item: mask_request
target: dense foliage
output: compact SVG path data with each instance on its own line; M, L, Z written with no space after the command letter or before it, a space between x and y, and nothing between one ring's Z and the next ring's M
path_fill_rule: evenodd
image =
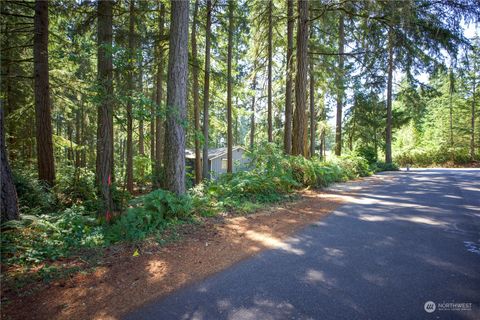
M480 128L478 86L480 70L478 34L466 36L465 29L478 29L480 9L476 0L448 1L411 0L407 1L302 1L244 0L141 1L137 0L95 1L1 1L1 137L2 163L1 172L14 172L8 200L18 193L18 201L9 201L13 213L2 226L2 265L32 268L84 250L156 238L180 224L223 212L249 213L274 202L290 200L303 188L318 188L406 165L422 166L479 164ZM201 157L197 155L195 168L184 170L184 149L207 149L248 145L249 170L225 174L209 181L207 160L203 164L207 172L197 172ZM183 62L179 63L171 48L181 49ZM231 153L227 153L227 170L232 171ZM184 71L176 73L168 71L170 67ZM175 96L179 103L166 103Z
M28 214L23 214L21 221L11 221L5 224L2 234L2 261L7 265L18 265L28 267L67 256L83 248L89 248L127 241L137 241L160 234L171 226L203 216L208 216L227 211L246 213L254 211L268 203L287 200L295 196L295 191L305 187L316 188L325 187L332 183L344 181L370 175L377 167L369 165L365 159L355 155L344 156L327 161L322 161L317 158L307 159L300 156L287 156L273 144L268 144L263 147L251 152L250 170L237 172L199 185L191 189L187 195L178 196L168 191L158 189L129 201L126 213L113 217L110 223L96 217L95 194L87 192L93 187L93 181L88 173L81 174L76 183L70 183L49 191L37 185L37 180L26 175L17 177L17 189L26 191L19 193L21 204L30 201ZM65 171L59 176L60 180L72 181L71 172ZM90 206L83 206L79 203L86 203Z

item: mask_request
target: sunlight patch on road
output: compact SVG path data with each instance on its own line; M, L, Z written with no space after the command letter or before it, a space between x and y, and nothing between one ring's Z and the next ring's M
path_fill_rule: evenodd
M458 199L462 199L462 197L451 195L443 195L443 197L447 198Z
M423 224L433 225L438 226L443 226L447 223L429 218L414 216L410 216L412 217L398 217L397 220L400 220L413 222Z
M339 249L326 247L326 248L323 249L325 250L327 255L333 257L343 257L344 255L343 251Z
M303 250L292 247L291 245L279 239L268 234L257 232L252 230L248 230L245 234L247 238L251 239L251 240L259 242L268 247L280 249L297 255L302 255L305 253Z
M480 188L472 187L462 187L463 190L478 192L480 192Z
M464 208L468 210L476 211L480 211L480 207L468 205L463 205Z
M372 222L395 221L393 220L400 221L405 221L423 224L438 226L445 226L446 224L445 222L425 217L415 216L405 216L391 215L385 216L375 215L361 214L359 217L360 220Z
M387 221L392 219L389 217L374 215L360 215L360 220L368 221L370 222Z
M304 281L308 283L321 283L325 284L329 286L333 286L335 285L335 281L334 279L330 279L321 271L313 269L308 269L304 276L303 281Z

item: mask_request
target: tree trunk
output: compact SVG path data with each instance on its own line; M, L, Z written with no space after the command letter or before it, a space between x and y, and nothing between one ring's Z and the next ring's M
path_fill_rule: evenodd
M155 171L156 187L159 188L161 183L160 182L161 170L163 158L163 141L162 137L164 137L163 118L161 113L162 109L163 95L163 84L164 62L164 49L162 44L161 39L164 33L165 7L162 2L160 5L159 34L158 45L158 55L156 81L156 113L155 124L156 128L155 139Z
M454 84L454 78L453 69L451 66L449 73L449 120L450 140L450 144L452 160L453 160L454 150L453 151L454 145L453 124L453 104Z
M207 0L206 35L205 44L206 42L205 53L205 71L204 86L203 121L203 133L204 137L203 154L203 177L209 180L210 176L208 161L209 137L209 98L210 76L210 57L211 35L211 27L212 5L211 0Z
M145 156L145 148L144 123L143 112L142 112L141 111L141 116L139 120L139 155L141 156ZM139 64L140 72L139 71L138 93L140 93L143 97L143 76L142 63L140 60ZM141 104L140 102L139 107L141 107L143 111L143 107L144 107L142 103Z
M287 10L288 14L287 29L287 57L286 73L285 116L284 143L284 150L286 154L291 154L292 146L292 85L293 81L292 77L293 43L294 21L294 0L287 0Z
M233 146L232 123L232 57L233 41L234 19L234 0L228 0L228 15L229 19L228 34L228 42L227 65L227 173L233 173Z
M81 157L80 166L82 167L86 167L87 165L87 151L86 149L87 145L86 140L87 142L87 134L85 128L85 124L86 120L85 115L85 107L83 103L81 105L81 123L80 127L81 133L81 138L80 142L82 146L82 149L80 153Z
M144 107L143 102L138 103L138 108L141 108L139 123L139 128L138 126L139 134L138 147L140 157L145 157L145 140L144 131L145 133L144 126ZM138 88L137 92L141 95L142 99L144 95L143 88L143 61L141 49L140 45L136 46L140 49L140 53L139 57L138 66L139 70L138 75ZM144 181L144 176L145 174L143 165L139 165L137 176L140 177L141 181ZM137 182L138 189L141 194L143 191L143 184ZM137 37L138 40L140 37Z
M4 117L8 117L8 116L15 108L15 100L12 93L12 84L13 80L12 67L13 63L12 62L12 50L5 50L6 52L2 53L5 60L7 61L2 63L5 69L5 75L1 77L5 84L5 93L3 101L4 111ZM10 48L12 38L7 36L8 37L4 37L4 48ZM8 143L12 146L16 144L17 139L12 135L8 138ZM4 34L7 35L9 34L9 24L5 24L4 30ZM11 154L11 162L16 160ZM28 153L29 148L24 148ZM8 129L4 128L5 132ZM27 156L29 155L23 154ZM29 159L29 157L25 158Z
M155 174L154 176L155 168L155 104L152 102L155 101L155 91L152 90L151 97L152 105L151 103L150 110L150 160L151 164L152 180L152 189L155 184Z
M201 131L200 124L200 117L199 94L199 67L197 47L197 41L196 37L197 27L198 20L197 19L199 3L199 0L195 0L195 4L192 28L191 41L192 51L193 69L192 67L193 75L193 79L192 90L194 110L194 125L195 131L194 135L195 143L195 183L198 184L202 181L202 175L201 148L199 136Z
M273 142L273 133L272 112L272 66L273 62L272 57L272 47L273 29L272 16L273 4L273 0L269 0L268 5L268 64L268 90L267 88L268 94L268 142Z
M128 88L127 109L127 135L126 158L127 158L126 165L126 188L128 192L133 193L134 186L133 185L133 129L132 106L132 102L134 91L134 62L135 52L134 54L135 46L135 0L130 0L129 11L129 23L128 46L128 61L127 84Z
M387 91L387 111L386 134L386 140L385 161L388 165L392 163L392 152L391 148L392 130L392 96L393 66L394 66L393 59L394 59L393 54L393 28L390 26L388 34L388 68Z
M339 58L337 88L337 98L336 121L335 149L335 155L340 156L342 151L342 127L343 111L344 81L343 77L344 67L344 45L345 41L344 28L344 18L343 14L340 14L339 23L339 48L338 50L339 54Z
M75 142L77 146L77 148L75 151L75 168L79 168L81 165L81 151L78 149L82 146L81 129L82 118L81 109L83 109L83 97L81 94L80 99L80 107L76 110L75 111Z
M313 59L311 59L309 64L310 66L310 121L310 157L316 156L315 155L315 143L316 127L316 123L315 100L315 85Z
M54 186L55 176L55 170L53 150L51 114L51 107L49 85L48 39L49 26L48 9L48 1L44 0L35 0L35 10L34 27L35 31L34 38L34 67L35 89L35 105L36 123L37 157L38 175L39 179L45 182L50 186Z
M19 218L18 199L10 167L8 160L5 143L4 116L3 100L2 98L0 108L0 182L1 192L0 201L0 208L1 218L0 223L2 223Z
M307 132L306 127L306 109L307 89L308 57L308 1L299 0L298 3L298 15L297 38L297 68L295 84L295 99L296 103L293 121L293 129L292 152L293 155L302 155L306 156L307 152L305 145Z
M113 204L111 192L111 179L113 156L113 134L113 82L112 45L112 12L113 2L109 0L98 1L98 33L97 37L98 45L98 56L97 69L99 89L99 104L97 138L97 170L96 174L100 197L102 204L100 208L100 213L105 215L106 220L109 221L112 214Z
M185 194L185 133L184 122L186 121L187 105L188 57L188 38L189 16L189 2L171 0L171 22L169 46L169 59L167 89L167 112L165 136L165 146L167 151L164 156L166 188L171 191L177 194Z
M251 116L250 137L250 149L254 148L255 128L255 109L256 89L256 59L254 62L253 73L254 71L252 87L253 94L252 98L251 111Z
M471 127L470 148L470 155L472 160L476 159L475 158L475 123L476 107L475 103L476 83L475 72L475 68L474 68L473 89L472 96L471 117Z
M120 142L120 176L123 177L123 175L125 172L125 162L126 144L126 139L122 139ZM123 191L125 191L126 186L124 183L124 186Z
M71 121L68 121L67 124L67 135L69 142L69 146L67 149L67 159L69 160L69 164L74 164L74 157L73 138L73 127Z

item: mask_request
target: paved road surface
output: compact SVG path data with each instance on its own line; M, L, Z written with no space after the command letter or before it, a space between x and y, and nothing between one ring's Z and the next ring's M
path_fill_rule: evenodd
M205 280L152 303L128 315L125 319L328 319L480 319L480 170L450 170L433 169L389 174L394 178L380 187L362 191L357 199L343 206L326 218L304 229L288 241L294 250L279 249L266 251ZM435 301L436 311L427 314L424 308L426 301ZM461 308L443 303L466 303L466 310L440 310Z

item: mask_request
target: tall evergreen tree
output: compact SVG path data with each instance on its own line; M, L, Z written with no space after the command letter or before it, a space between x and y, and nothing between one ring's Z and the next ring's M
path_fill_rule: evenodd
M165 152L165 185L167 189L177 194L185 194L185 129L184 124L186 119L187 107L188 58L188 44L189 2L171 0L171 21L169 47L169 58L167 92L167 112L165 136L165 145L167 152Z
M53 150L51 114L51 106L49 76L49 66L48 49L49 33L48 0L35 0L34 31L34 68L35 90L36 135L38 176L40 180L45 181L48 185L53 186L55 179L55 170Z
M136 41L135 36L135 0L130 0L129 9L129 22L128 45L128 70L127 77L128 87L127 114L127 131L126 154L127 161L126 170L126 187L129 192L133 193L134 184L133 169L133 117L132 110L134 90L135 50L135 45Z
M164 96L163 92L164 56L164 48L162 40L164 33L165 9L165 5L160 2L159 19L159 33L157 49L158 51L156 77L156 98L155 105L156 103L155 132L155 165L156 187L160 187L160 182L161 168L163 160L164 147L163 143L164 139L164 131L163 118L161 113Z
M206 26L205 39L205 64L204 71L205 69L204 84L203 107L203 132L204 140L202 162L203 160L203 167L202 174L203 178L209 179L210 177L208 158L209 142L209 111L210 79L210 61L211 39L211 35L212 5L211 0L207 0Z
M19 217L18 199L16 189L13 180L13 178L8 159L5 143L4 116L3 98L0 102L0 223L3 223L7 221L18 219Z
M194 113L194 127L195 131L194 135L195 143L195 180L196 184L200 183L202 179L202 171L200 143L200 133L201 129L200 124L200 117L199 94L199 65L197 47L197 26L198 20L199 0L196 0L194 9L193 18L192 30L191 37L192 59L193 63L192 74L192 90Z
M308 63L308 39L309 35L308 28L308 22L309 18L308 13L308 1L299 0L297 6L298 10L297 27L297 65L295 85L295 109L293 121L293 129L292 152L293 155L302 155L306 156L308 151L306 147L307 131L306 105L307 101L307 85Z
M268 60L267 93L268 97L267 106L267 115L268 137L268 141L271 142L273 141L273 110L272 101L273 89L272 76L273 54L273 21L272 23L273 15L273 0L269 0L268 3Z
M113 73L112 50L112 34L113 30L112 23L113 13L113 1L107 0L98 1L97 7L98 31L97 37L98 45L98 55L97 68L100 106L98 110L97 131L97 167L96 174L100 197L102 204L100 208L100 214L104 214L107 221L110 220L113 209L113 202L111 190L113 155Z
M286 73L285 101L285 115L284 138L284 150L286 154L290 154L292 149L292 106L293 72L292 64L293 62L293 42L294 34L293 36L295 22L294 17L294 0L287 0L287 40Z
M228 0L228 42L227 67L227 172L232 174L233 170L232 147L233 146L232 123L232 81L233 83L232 74L232 59L233 43L234 21L234 11L235 5L234 0Z
M343 85L344 81L343 77L344 61L344 50L345 40L344 21L344 17L343 13L340 13L339 21L338 42L338 61L337 84L337 98L336 121L335 150L335 154L340 157L342 150L342 131L343 109L343 102L344 90Z

